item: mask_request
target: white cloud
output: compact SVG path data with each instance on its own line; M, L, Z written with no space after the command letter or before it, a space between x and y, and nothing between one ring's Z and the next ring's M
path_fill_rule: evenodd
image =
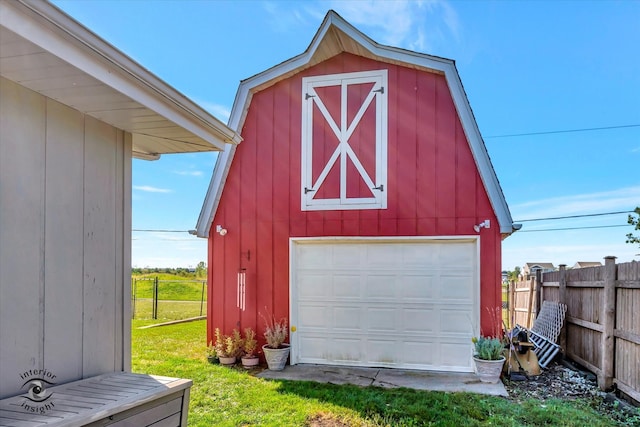
M179 233L175 236L168 236L169 233L145 233L144 237L141 237L132 243L132 267L146 267L171 268L195 266L201 261L206 261L207 257L207 240L205 239L178 237L183 235Z
M640 204L640 186L632 186L609 191L581 194L558 197L536 200L511 206L512 216L517 220L521 220L535 218L542 218L616 211L631 210Z
M428 53L433 50L435 45L452 38L459 41L461 28L457 14L452 6L446 0L433 0L423 1L403 0L393 1L379 0L357 1L341 1L335 0L330 2L331 6L348 21L357 27L366 27L373 28L374 32L369 34L374 40L387 45L402 47L412 50Z
M292 28L305 27L312 25L309 18L313 18L313 14L310 14L308 9L303 8L302 10L292 6L297 4L292 2L280 7L277 3L267 1L262 3L264 10L268 15L268 19L265 20L273 30L279 32L287 32L292 30ZM301 1L300 4L305 5ZM310 16L308 18L305 14Z
M603 257L611 255L618 257L618 262L627 262L639 259L640 247L625 243L625 234L631 231L631 226L626 225L627 214L612 215L529 222L523 222L524 228L504 241L502 252L502 268L510 270L527 262L552 262L556 266L563 263L571 267L577 261L603 261ZM517 220L532 218L542 218L625 211L630 211L640 204L640 186L630 186L611 190L542 199L511 206L513 217Z
M173 173L184 176L196 176L198 177L203 175L203 172L198 170L185 170L183 171L174 171Z
M135 190L154 193L169 193L173 192L173 190L160 188L149 186L144 185L142 186L138 186L134 185L133 188Z

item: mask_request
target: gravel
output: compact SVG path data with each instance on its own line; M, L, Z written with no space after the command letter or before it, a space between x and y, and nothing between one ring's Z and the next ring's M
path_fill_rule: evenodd
M572 400L581 399L588 401L597 411L606 415L622 425L640 427L640 409L632 406L625 402L618 399L611 393L605 393L598 388L596 376L591 373L574 369L559 363L554 362L542 371L540 375L523 381L512 381L508 379L503 380L509 395L509 399L518 402L527 399L537 399L543 401L550 399Z

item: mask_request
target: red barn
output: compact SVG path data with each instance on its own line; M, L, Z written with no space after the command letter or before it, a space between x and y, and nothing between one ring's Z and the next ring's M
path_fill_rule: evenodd
M230 127L240 131L244 141L237 146L227 146L217 162L197 227L198 236L209 238L208 341L217 326L226 332L237 327L253 327L262 336L262 313L290 319L291 362L462 371L471 371L472 336L493 331L494 312L501 304L501 240L514 231L514 225L453 61L375 43L330 10L306 52L240 83L230 120Z

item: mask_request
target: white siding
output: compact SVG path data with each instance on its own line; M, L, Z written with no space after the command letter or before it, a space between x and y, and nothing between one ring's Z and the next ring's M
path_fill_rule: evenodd
M131 138L122 131L78 112L0 77L0 344L0 399L19 393L23 381L19 374L30 369L47 369L57 376L56 383L62 383L89 376L130 368L129 356L124 354L130 347L128 300L129 295L130 241Z
M43 323L41 307L43 290L44 230L44 162L45 98L0 78L0 398L17 391L22 384L19 373L42 366L43 349L41 340Z
M44 343L46 350L44 360L44 366L56 375L68 378L80 378L82 374L82 324L78 319L82 317L83 303L83 294L82 287L77 285L82 281L83 235L83 194L84 118L82 114L54 101L48 100L47 106L46 151L46 188L45 249L46 258L44 268L46 277L44 324Z

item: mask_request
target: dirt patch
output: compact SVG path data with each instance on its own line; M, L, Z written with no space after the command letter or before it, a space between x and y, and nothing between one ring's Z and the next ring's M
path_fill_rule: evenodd
M640 426L640 409L627 404L615 398L614 394L602 392L598 387L596 376L589 372L574 369L559 363L552 363L538 376L522 381L511 381L507 379L503 381L509 394L508 399L519 402L525 399L537 399L543 401L550 399L572 400L583 399L587 401L599 412L605 414L623 425Z
M307 420L305 424L306 427L350 427L353 425L344 422L339 419L331 414L323 413L318 413Z

